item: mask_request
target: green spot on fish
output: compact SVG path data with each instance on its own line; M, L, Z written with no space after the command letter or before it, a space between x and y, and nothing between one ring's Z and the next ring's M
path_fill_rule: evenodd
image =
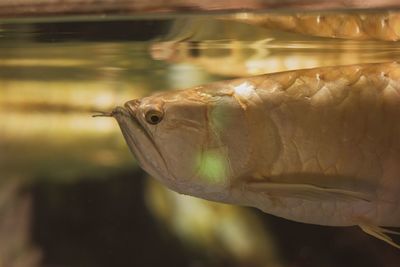
M228 109L222 105L216 105L212 111L210 115L211 120L211 124L216 131L219 132L224 131L224 130L230 122L230 114Z
M226 177L226 173L227 167L226 160L223 154L219 150L215 149L216 150L208 150L204 152L201 155L198 162L199 166L199 172L201 177L208 181L212 183L219 183L225 181Z

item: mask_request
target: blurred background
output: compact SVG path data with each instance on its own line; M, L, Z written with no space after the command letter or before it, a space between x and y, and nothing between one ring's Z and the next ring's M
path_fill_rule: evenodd
M0 267L69 266L206 266L287 267L316 266L339 267L398 266L400 259L399 251L363 233L355 227L336 228L302 224L270 216L254 209L220 204L180 195L168 190L146 175L136 164L126 145L115 121L109 118L91 118L95 111L108 111L128 100L144 96L156 91L188 87L213 81L279 71L312 67L399 60L400 52L397 37L400 33L400 15L390 1L384 3L393 9L337 10L341 3L318 1L280 1L284 8L274 1L228 1L220 6L207 1L182 1L160 2L124 1L49 0L33 1L0 1ZM312 28L322 19L329 22L326 31ZM303 10L308 7L324 10L309 12ZM351 31L353 24L359 25L360 31ZM371 1L371 7L381 7L379 3ZM358 2L347 2L353 9ZM244 9L257 12L238 12Z

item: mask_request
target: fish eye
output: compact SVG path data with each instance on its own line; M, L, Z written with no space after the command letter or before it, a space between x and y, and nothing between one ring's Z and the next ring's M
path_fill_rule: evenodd
M162 121L163 117L163 112L162 112L158 110L150 110L146 112L145 117L146 121L150 124L155 125Z

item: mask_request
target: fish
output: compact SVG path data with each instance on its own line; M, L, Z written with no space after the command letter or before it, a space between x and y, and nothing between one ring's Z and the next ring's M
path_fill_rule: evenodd
M325 67L282 72L215 82L186 89L159 92L143 98L131 100L107 113L100 113L94 116L110 116L115 118L129 147L144 170L167 187L179 193L214 201L257 208L268 214L299 222L330 226L359 226L363 231L400 249L390 235L399 233L389 228L400 226L400 64L396 62Z

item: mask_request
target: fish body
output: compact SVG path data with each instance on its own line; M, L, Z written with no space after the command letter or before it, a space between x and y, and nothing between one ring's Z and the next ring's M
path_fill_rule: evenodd
M378 226L400 226L400 64L392 63L357 65L309 69L270 74L218 82L185 90L162 92L137 100L128 101L123 108L118 106L112 113L119 123L128 145L144 170L170 188L181 193L216 201L255 207L267 213L292 220L315 224L337 226L360 225L366 231L381 239L387 239Z

